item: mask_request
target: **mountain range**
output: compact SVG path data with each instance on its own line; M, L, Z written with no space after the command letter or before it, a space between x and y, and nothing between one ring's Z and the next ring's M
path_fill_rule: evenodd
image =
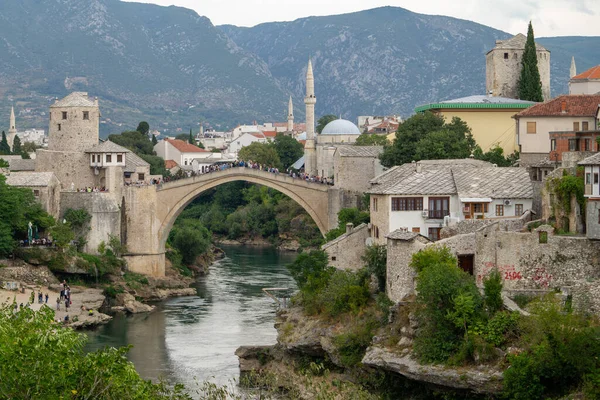
M15 104L20 128L34 127L45 128L47 107L55 99L75 90L86 91L99 98L103 115L102 135L134 128L140 120L147 120L152 128L171 135L197 128L200 121L219 130L243 123L286 120L288 95L293 96L297 121L303 120L304 77L308 58L313 59L317 100L317 115L334 114L353 120L359 115L411 114L416 105L475 94L483 94L485 90L485 53L493 47L496 39L507 39L509 34L474 22L448 17L417 14L401 8L385 7L341 15L302 18L294 21L266 23L249 28L227 25L215 27L209 20L188 9L108 0L11 0L0 3L0 103L1 126L6 125L10 106ZM600 62L600 37L541 38L537 41L550 50L553 94L566 93L571 56L575 56L580 72Z

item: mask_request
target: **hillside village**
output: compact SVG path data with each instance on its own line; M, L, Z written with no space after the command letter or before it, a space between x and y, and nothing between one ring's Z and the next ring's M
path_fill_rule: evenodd
M1 172L9 186L31 189L45 210L60 222L68 209L84 209L91 215L91 228L86 237L84 250L96 254L100 245L114 237L129 250L123 256L130 271L153 277L165 277L165 243L178 214L203 191L229 181L244 180L277 189L303 205L323 234L338 227L338 212L348 208L367 209L371 222L343 227L344 233L322 245L330 265L341 270L359 270L368 247L383 246L387 249L385 294L396 305L415 295L415 271L411 264L413 255L425 249L446 247L457 258L459 268L473 276L479 288L495 269L502 275L504 302L509 309L524 312L513 300L517 296L558 292L574 306L600 315L600 140L600 65L579 73L573 58L568 93L552 98L550 87L551 53L539 44L535 47L544 101L518 100L518 80L527 37L520 34L494 44L485 56L487 93L421 105L413 111L423 118L440 117L448 124L462 121L469 128L475 145L483 154L501 149L501 155L517 155L507 167L469 153L460 158L417 159L391 166L382 155L402 139L397 133L407 121L398 116L362 116L357 123L336 117L317 131L315 86L319 85L319 66L309 60L306 69L305 123L296 120L291 96L285 121L240 125L228 133L202 129L176 138L144 132L167 174L153 173L153 165L135 152L108 139L100 140L99 129L102 100L78 91L50 104L48 136L29 131L19 132L14 110L10 113L9 128L2 139L15 154L0 155L6 163ZM243 149L253 145L271 143L280 135L293 138L303 146L303 155L284 169L242 159ZM357 145L365 136L386 138L373 145ZM36 151L20 151L27 142L36 142Z

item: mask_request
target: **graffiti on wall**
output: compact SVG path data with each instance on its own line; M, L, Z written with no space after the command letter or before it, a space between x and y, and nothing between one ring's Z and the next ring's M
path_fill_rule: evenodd
M481 284L487 275L496 267L505 281L519 281L525 278L521 271L517 271L514 265L496 265L493 261L483 262L483 265L477 276L477 283ZM544 267L540 267L535 269L531 278L539 287L548 288L553 278L552 274L548 273Z

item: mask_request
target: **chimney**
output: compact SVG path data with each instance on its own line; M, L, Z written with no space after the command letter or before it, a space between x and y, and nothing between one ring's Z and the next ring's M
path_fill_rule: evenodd
M417 162L416 165L416 171L417 173L421 173L422 171L422 166L420 162Z
M354 228L354 224L352 223L347 223L346 226L346 233L348 233L352 232L353 228Z
M567 107L566 100L562 100L561 103L561 111L563 114L567 112Z

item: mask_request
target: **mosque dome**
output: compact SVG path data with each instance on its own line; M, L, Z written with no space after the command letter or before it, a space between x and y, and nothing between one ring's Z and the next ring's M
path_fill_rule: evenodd
M343 119L337 119L327 124L323 129L321 133L323 135L355 134L358 135L361 133L359 129L353 122Z

